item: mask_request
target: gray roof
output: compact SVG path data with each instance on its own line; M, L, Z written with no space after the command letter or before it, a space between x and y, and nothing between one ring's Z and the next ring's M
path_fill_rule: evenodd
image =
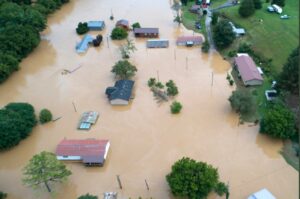
M134 33L137 34L145 33L150 34L158 34L159 33L159 29L157 28L134 28Z
M111 87L109 87L106 89L106 93L110 101L116 99L120 99L124 100L129 101L129 100L131 96L132 90L134 83L134 81L130 80L118 80L115 84L114 88L116 89L111 89Z
M150 48L161 48L168 47L169 45L169 41L167 40L157 39L159 40L147 40L147 47Z

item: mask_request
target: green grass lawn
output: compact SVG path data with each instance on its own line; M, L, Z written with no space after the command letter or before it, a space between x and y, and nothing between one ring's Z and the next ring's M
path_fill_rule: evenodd
M183 24L187 29L192 30L195 32L202 33L205 37L206 39L207 32L206 34L205 21L205 16L199 17L199 15L192 13L189 10L191 6L195 4L194 2L188 2L187 6L182 6L182 20ZM199 30L195 28L195 23L196 21L200 21L202 28Z
M226 0L212 0L211 3L210 8L213 9L218 7L222 5L228 1Z
M266 9L269 4L265 3L263 4L263 8L260 10L256 10L254 15L246 19L242 18L238 15L238 10L239 6L232 7L223 9L220 11L237 25L246 29L246 35L237 41L228 49L222 52L225 56L230 50L236 50L236 46L243 41L250 43L255 51L255 52L273 60L273 64L275 68L276 72L279 72L286 61L288 57L292 50L296 48L299 44L299 0L290 0L286 1L286 5L283 9L283 13L292 16L288 19L280 19L280 15L275 13L269 13ZM262 22L258 21L262 18Z

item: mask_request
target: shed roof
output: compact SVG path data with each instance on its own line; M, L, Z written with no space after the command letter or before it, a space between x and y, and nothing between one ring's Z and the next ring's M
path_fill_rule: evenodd
M95 157L101 156L103 157L106 151L106 145L109 144L109 140L86 139L82 140L72 139L63 139L57 146L56 151L56 155L61 156L79 156L89 158L92 156Z
M104 21L88 21L90 22L86 22L88 23L88 27L91 28L103 28L105 24Z
M243 79L244 83L245 81L254 80L263 80L263 79L256 66L254 62L250 56L246 55L242 55L235 58L235 62L237 66L242 79Z
M157 34L159 33L159 29L157 28L134 28L134 33L137 34L135 33L140 34L146 33L149 34Z
M91 43L92 42L94 38L90 35L86 34L88 35L85 35L81 41L81 42L76 45L76 51L79 53L83 53L88 49L89 45L89 43Z
M181 36L177 38L177 42L186 42L190 41L195 42L202 42L203 40L201 36Z
M134 81L130 80L118 80L115 84L114 88L116 89L110 90L112 92L108 92L110 91L108 90L112 88L110 87L106 89L106 93L108 96L109 100L120 99L124 100L129 101L129 100L131 96L132 90L134 83Z
M264 189L261 190L255 193L248 197L248 199L276 199L268 190L264 188Z

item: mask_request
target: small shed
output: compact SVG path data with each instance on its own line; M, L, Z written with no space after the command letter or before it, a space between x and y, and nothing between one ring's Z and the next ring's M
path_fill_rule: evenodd
M237 57L234 59L234 63L238 71L245 86L248 86L259 85L263 84L263 79L254 62L252 58L247 54L246 55L242 55Z
M87 50L90 44L93 42L94 38L90 35L86 34L88 35L85 35L81 41L76 45L76 49L77 53L85 53Z
M87 22L88 24L89 31L90 30L103 30L105 27L105 22L103 21L91 21Z
M176 43L179 46L190 46L191 44L194 45L201 45L203 41L203 38L200 36L180 36L182 37L178 37Z
M129 30L130 29L129 22L128 20L122 19L120 20L118 20L116 24L116 27L125 28L123 29Z
M169 40L163 39L150 39L152 40L147 40L147 48L165 48L169 47Z
M87 111L89 112L84 112L81 117L77 128L81 130L86 130L90 129L93 124L95 124L99 116L99 113L94 111Z
M56 152L56 156L58 160L75 161L79 161L83 162L86 166L103 166L104 163L107 158L107 155L110 147L110 143L109 140L87 139L82 140L70 139L64 139L57 145Z
M237 36L241 36L245 35L246 31L245 33L245 29L241 28L236 28L232 22L229 22L230 26L231 24L232 30L235 34Z
M276 199L275 196L273 196L271 192L270 192L266 189L265 188L261 190L255 193L254 193L247 198L249 199Z
M142 37L155 38L159 36L159 29L157 28L134 28L134 33L135 37Z
M200 11L201 7L200 5L192 5L190 9L188 10L191 12L196 14Z
M102 199L117 199L117 192L106 192L102 195L104 195L104 198Z
M128 105L131 98L134 81L130 80L118 80L115 84L115 86L113 87L108 87L105 92L108 97L110 104L115 105Z

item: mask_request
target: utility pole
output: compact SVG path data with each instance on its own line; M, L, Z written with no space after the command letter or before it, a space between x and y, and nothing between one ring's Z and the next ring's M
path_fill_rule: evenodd
M119 186L120 189L122 189L122 186L121 181L119 175L117 175L117 179Z

